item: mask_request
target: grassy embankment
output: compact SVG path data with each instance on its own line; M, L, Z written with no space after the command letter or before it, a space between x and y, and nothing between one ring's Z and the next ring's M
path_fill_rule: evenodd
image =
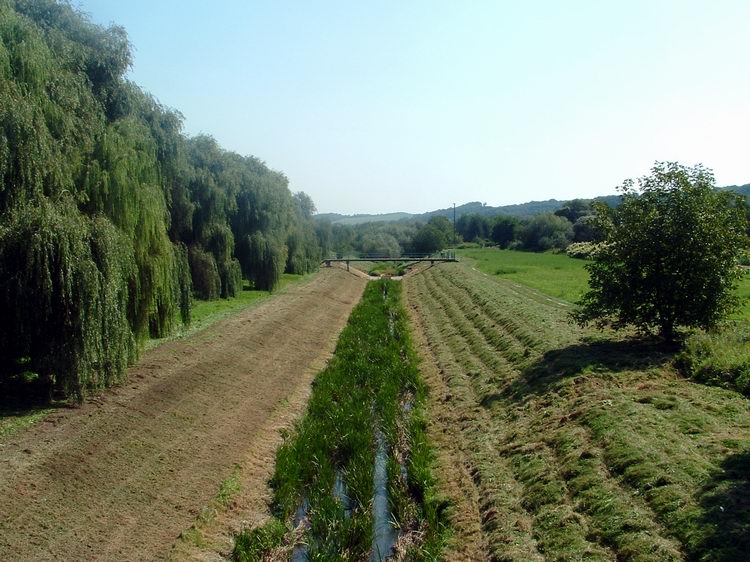
M457 250L459 258L466 258L481 272L520 283L538 290L548 295L573 303L577 301L587 289L588 273L585 269L586 260L569 258L566 254L538 253L485 248L475 249ZM750 271L739 284L738 294L744 302L732 319L750 321Z
M743 302L725 325L710 333L698 331L685 339L684 351L678 358L677 363L684 374L699 381L737 390L750 397L750 272L739 283L737 294ZM493 249L463 250L459 253L484 273L513 281L531 287L548 295L573 303L587 290L588 273L584 268L586 261L569 258L563 254L540 254Z
M288 557L297 544L307 544L309 560L361 560L371 551L373 540L373 505L376 449L384 442L387 453L387 486L392 519L401 531L398 547L414 560L434 559L441 547L444 532L441 500L434 495L431 473L432 453L426 440L423 408L424 390L414 356L405 313L401 303L401 284L384 280L370 283L339 339L334 357L316 378L306 414L280 448L272 481L274 517L263 527L243 532L237 537L234 560L260 560L264 556ZM307 506L306 517L299 514L301 504Z
M231 315L239 312L250 306L256 305L274 294L268 291L252 290L246 280L244 288L235 298L211 300L213 301L194 300L192 308L192 320L190 325L179 330L165 338L149 340L146 344L147 350L177 338L185 337L198 332ZM43 419L58 407L67 406L67 402L48 404L41 403L37 404L34 398L20 403L0 403L0 438L7 437ZM301 275L284 274L280 284L275 293L308 277Z
M672 366L673 356L654 344L573 326L568 319L569 306L538 292L500 278L482 274L465 263L432 268L407 280L408 298L425 338L427 360L438 365L432 385L442 406L434 412L435 436L446 432L440 442L466 468L474 485L481 539L487 560L541 561L546 560L639 561L702 560L750 560L750 401L734 391L692 383L678 374ZM458 552L471 523L460 523L454 546ZM443 479L448 473L443 466L438 474Z
M177 338L185 337L202 330L225 318L243 310L250 306L259 304L264 300L288 287L309 277L309 275L283 274L279 284L273 292L253 289L247 280L243 280L243 289L235 297L226 299L204 300L194 299L191 310L191 321L190 325L174 332L169 337L158 339L151 339L147 344L147 348L152 348Z

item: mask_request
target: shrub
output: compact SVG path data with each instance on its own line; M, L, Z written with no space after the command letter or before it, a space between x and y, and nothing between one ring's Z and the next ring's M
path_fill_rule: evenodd
M566 247L566 254L570 257L578 259L592 259L600 245L592 242L574 242Z
M736 390L750 397L750 324L730 326L722 331L697 332L689 336L685 341L683 350L676 358L676 365L683 374L700 382Z

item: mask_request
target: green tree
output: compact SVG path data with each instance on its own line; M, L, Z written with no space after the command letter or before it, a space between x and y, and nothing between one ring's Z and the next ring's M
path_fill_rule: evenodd
M592 205L591 201L582 199L574 199L567 202L559 209L554 212L555 215L565 218L572 223L574 223L582 217L593 213Z
M430 218L427 224L439 230L443 235L446 244L454 244L454 226L452 221L447 217L440 215L430 217Z
M362 251L365 255L383 257L397 257L401 255L401 248L395 237L384 232L365 234L362 244Z
M597 206L597 224L605 236L605 241L592 262L586 266L590 273L590 289L583 297L574 316L582 325L591 322L618 328L631 324L643 332L657 331L666 341L673 341L680 327L710 328L727 315L738 302L735 292L736 282L742 274L736 263L740 252L748 246L746 204L737 194L715 190L713 172L699 165L691 168L671 162L655 164L651 174L634 182L628 179L621 188L623 202L616 208Z
M491 239L497 244L502 247L507 247L515 238L519 223L518 219L514 217L505 215L498 215L495 219L491 232Z
M413 250L418 253L431 254L443 249L446 244L446 238L443 232L431 224L427 224L419 229L412 241Z
M519 228L518 236L523 245L524 249L535 251L546 251L554 248L563 249L569 244L573 236L573 225L565 218L552 214L541 214L534 217Z

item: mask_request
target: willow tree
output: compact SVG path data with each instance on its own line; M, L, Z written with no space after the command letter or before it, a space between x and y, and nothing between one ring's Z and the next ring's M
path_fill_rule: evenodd
M184 137L181 114L163 106L124 77L132 58L127 35L120 26L98 27L64 0L0 0L0 324L0 371L21 359L72 397L80 400L87 388L104 386L120 379L146 337L166 335L177 322L189 323L192 292L206 298L234 296L241 287L243 273L260 288L273 289L286 265L295 270L309 270L317 251L310 215L296 206L284 175L269 169L262 161L223 150L210 136ZM294 245L294 258L288 263L288 243Z
M128 319L129 287L134 277L136 265L131 246L120 231L104 218L89 219L80 214L68 196L53 202L43 198L36 204L25 205L9 216L0 233L0 355L5 363L26 357L30 358L30 367L54 386L80 401L86 388L106 386L121 379L126 365L136 356L137 348Z
M39 373L79 400L86 388L110 384L123 375L125 366L137 356L138 345L148 334L165 335L180 314L185 321L189 316L190 281L184 250L169 241L168 220L157 144L138 110L144 95L123 77L130 61L129 45L121 28L104 29L90 23L67 4L36 0L0 3L0 268L2 272L3 332L0 344L0 364L6 365L24 356Z
M286 262L286 247L281 242L258 231L246 237L240 249L241 262L249 273L248 277L257 289L266 290L272 290L276 288L284 271Z
M197 259L191 263L191 269L195 272L202 268L207 268L199 274L204 278L209 279L215 267L219 282L219 293L215 296L232 297L241 289L242 275L240 265L235 256L235 244L234 235L229 224L230 219L236 211L236 194L239 188L239 177L241 173L230 154L220 148L212 137L201 135L188 141L188 161L191 168L188 183L188 189L194 204L192 222L192 230L189 243L197 249L190 254ZM208 260L203 252L210 252L212 260Z
M84 208L88 214L105 214L132 241L138 275L132 291L131 320L136 335L141 339L149 335L160 337L170 332L180 307L179 296L175 290L179 270L175 258L175 252L166 227L167 208L159 176L159 169L155 154L155 144L146 125L135 118L123 118L108 127L99 139L92 159L87 168L84 181L86 200Z
M294 217L287 240L288 254L286 268L287 273L303 274L311 272L318 267L321 257L321 248L320 243L313 219L313 215L316 210L312 200L305 192L299 192L292 195Z

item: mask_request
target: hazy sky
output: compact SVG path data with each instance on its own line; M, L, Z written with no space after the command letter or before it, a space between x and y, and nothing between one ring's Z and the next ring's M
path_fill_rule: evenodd
M183 112L187 134L210 133L227 149L258 156L290 178L291 190L309 192L321 212L419 212L475 200L497 205L552 198L565 199L611 193L626 178L646 174L655 160L678 160L689 165L700 162L714 169L719 185L750 182L750 0L493 1L295 1L81 0L77 4L98 23L119 23L127 29L135 52L132 78L164 104Z

